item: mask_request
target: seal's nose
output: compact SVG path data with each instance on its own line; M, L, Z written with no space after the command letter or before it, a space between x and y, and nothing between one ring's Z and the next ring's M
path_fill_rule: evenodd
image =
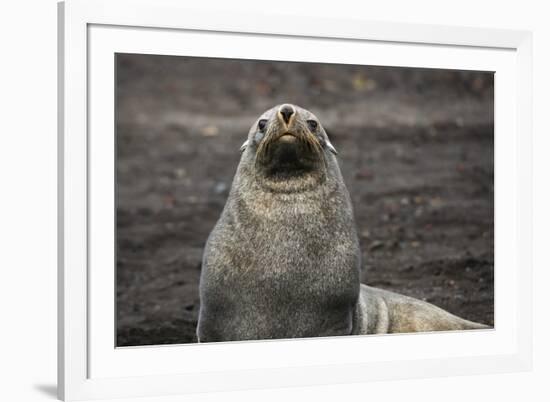
M294 108L290 105L286 104L280 107L279 112L280 115L286 124L288 125L292 116L295 112Z

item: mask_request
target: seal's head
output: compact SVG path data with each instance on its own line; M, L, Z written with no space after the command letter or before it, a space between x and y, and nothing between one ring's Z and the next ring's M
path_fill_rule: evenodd
M307 178L321 180L325 177L328 161L336 151L330 142L324 129L315 115L307 110L291 104L282 104L266 111L258 118L251 128L247 139L240 149L246 153L242 156L253 161L254 170L264 180L269 182L297 180Z

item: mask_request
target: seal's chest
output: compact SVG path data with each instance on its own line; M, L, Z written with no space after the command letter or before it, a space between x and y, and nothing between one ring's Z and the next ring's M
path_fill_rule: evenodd
M351 319L359 292L359 264L360 255L355 229L349 208L342 207L342 202L328 202L324 199L291 197L287 200L283 196L242 200L237 198L231 212L224 215L210 237L205 255L201 280L201 314L200 325L201 339L207 336L212 339L258 339L350 334Z
M356 292L359 269L359 263L353 242L345 241L341 239L334 241L334 234L326 234L304 231L302 226L302 231L296 228L285 231L276 231L274 236L256 237L248 250L249 254L248 259L240 261L241 265L234 268L237 274L235 286L246 288L246 293L254 293L259 292L262 298L270 298L274 300L295 299L305 299L319 303L327 300L345 298Z

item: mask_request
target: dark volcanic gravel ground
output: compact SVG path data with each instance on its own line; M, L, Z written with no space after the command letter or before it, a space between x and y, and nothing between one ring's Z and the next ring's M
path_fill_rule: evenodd
M278 103L291 102L312 110L326 127L337 149L344 177L353 200L363 255L363 282L429 301L464 318L493 325L493 74L487 73L353 66L222 60L159 56L121 55L117 56L117 346L195 342L195 329L199 305L198 284L203 246L222 209L240 156L238 150L251 124L260 113Z

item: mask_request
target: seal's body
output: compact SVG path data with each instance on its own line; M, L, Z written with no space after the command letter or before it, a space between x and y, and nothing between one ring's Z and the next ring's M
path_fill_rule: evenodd
M402 332L476 328L480 326L452 315L430 304L359 284L360 253L351 203L335 157L336 152L316 117L308 111L293 105L284 104L269 110L263 114L250 130L226 205L218 222L209 237L204 252L200 285L201 303L197 333L200 342L258 339L272 339L390 332Z

